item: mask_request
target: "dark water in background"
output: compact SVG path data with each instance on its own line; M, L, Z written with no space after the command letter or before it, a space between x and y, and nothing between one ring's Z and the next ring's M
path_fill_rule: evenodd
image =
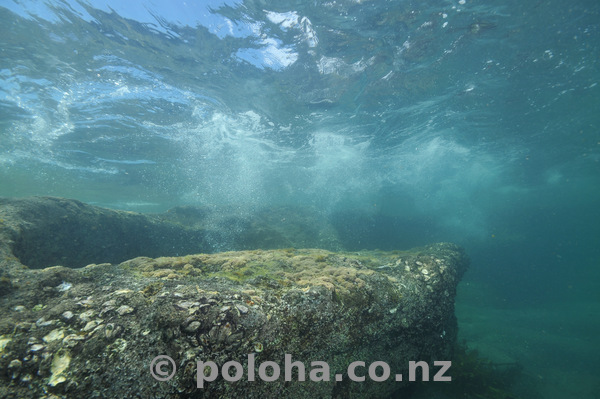
M162 211L180 204L234 206L245 214L266 206L293 205L315 207L338 228L347 248L405 248L441 240L456 242L466 247L474 263L465 281L486 285L485 300L511 308L572 301L599 301L600 247L600 5L597 0L507 1L244 1L0 1L0 196L54 195L68 197L103 206L146 212Z

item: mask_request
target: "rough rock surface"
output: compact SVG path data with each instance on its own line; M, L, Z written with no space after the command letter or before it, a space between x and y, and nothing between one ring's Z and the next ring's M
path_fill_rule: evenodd
M454 313L455 288L468 262L462 251L453 244L441 243L408 251L343 253L316 249L255 250L154 258L138 257L119 263L91 264L80 268L57 266L34 270L23 267L12 251L24 230L35 231L32 215L19 221L13 201L10 209L0 210L0 276L0 397L15 398L63 397L218 398L240 397L331 398L371 398L388 396L407 382L409 361L428 361L434 376L434 360L449 360L457 329ZM197 388L197 361L214 361L219 367L233 359L243 365L243 377L234 383L220 377ZM386 382L352 382L346 368L354 361L365 361L365 368L357 367L357 375L367 375L370 363L384 360L393 374ZM157 355L171 356L177 369L170 381L157 381L150 372L150 364ZM48 250L45 241L53 239L50 231L44 235L40 229L38 237L30 240L19 256L43 259L43 254L27 253ZM285 354L306 366L306 381L298 382L298 370L293 372L291 381L285 381ZM261 363L273 361L280 365L281 376L273 382L262 381L259 374ZM30 202L28 210L47 226L59 226L64 215L38 212ZM330 381L309 382L315 361L328 363ZM101 221L115 212L83 205L82 220L91 212ZM120 228L127 231L146 217L132 213L132 227L125 218ZM68 214L69 225L78 227L77 210ZM73 229L71 240L76 240L87 231ZM78 242L82 253L96 243ZM79 202L51 199L77 208ZM396 373L403 373L404 382L393 381ZM210 376L210 369L202 369L200 374ZM246 381L254 370L255 382Z

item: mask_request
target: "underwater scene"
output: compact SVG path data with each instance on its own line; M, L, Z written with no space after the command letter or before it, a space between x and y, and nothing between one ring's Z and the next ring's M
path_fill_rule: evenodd
M183 398L545 398L600 399L600 3L596 0L421 0L278 0L0 0L0 398L88 398L97 397ZM283 369L288 355L306 365L306 382L301 367ZM442 380L433 378L442 361L452 361ZM422 363L414 376L411 361ZM169 361L174 374L163 371Z

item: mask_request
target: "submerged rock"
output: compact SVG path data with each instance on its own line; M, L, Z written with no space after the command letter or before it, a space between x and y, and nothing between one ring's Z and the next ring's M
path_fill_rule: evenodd
M315 213L296 208L264 209L251 214L238 215L234 212L223 212L188 206L174 208L162 214L146 214L108 209L90 205L76 200L52 197L34 197L18 199L0 197L0 252L6 257L17 258L19 263L31 268L42 268L54 265L78 267L93 263L117 263L139 256L176 256L203 252L208 253L230 250L263 248L268 249L291 247L315 247L333 250L341 249L333 227L319 219ZM12 289L11 281L0 275L0 295ZM68 283L58 281L56 285L60 289L69 290Z
M202 397L368 398L385 397L409 383L409 361L424 361L429 365L432 379L437 369L433 361L449 360L457 331L454 309L455 288L469 261L454 244L442 243L407 251L332 252L318 249L253 250L169 257L138 257L118 263L91 264L82 268L52 267L34 270L25 268L10 254L11 244L6 242L0 268L10 271L11 287L0 299L0 397L38 398L48 394L66 398L93 397L195 398ZM369 378L369 367L375 363L376 377L382 375L381 362L388 364L392 376L381 382ZM351 381L348 366L357 361L365 362L356 368L356 376L367 376L364 382ZM278 379L272 373L275 367L273 361L281 368ZM223 377L223 369L240 380ZM218 377L215 373L209 362L218 366ZM404 376L401 382L394 379L399 372ZM295 361L306 366L303 372Z

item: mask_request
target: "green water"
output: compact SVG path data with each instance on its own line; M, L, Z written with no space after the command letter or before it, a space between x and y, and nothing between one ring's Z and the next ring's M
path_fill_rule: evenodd
M358 1L167 1L0 1L0 196L50 195L74 198L96 205L142 212L161 212L178 205L208 206L217 211L251 215L272 207L291 206L314 210L335 227L346 249L401 249L438 241L453 241L465 247L473 262L459 289L456 308L462 335L468 344L496 362L519 362L544 398L599 398L597 357L600 353L598 317L600 248L600 4L596 1Z

